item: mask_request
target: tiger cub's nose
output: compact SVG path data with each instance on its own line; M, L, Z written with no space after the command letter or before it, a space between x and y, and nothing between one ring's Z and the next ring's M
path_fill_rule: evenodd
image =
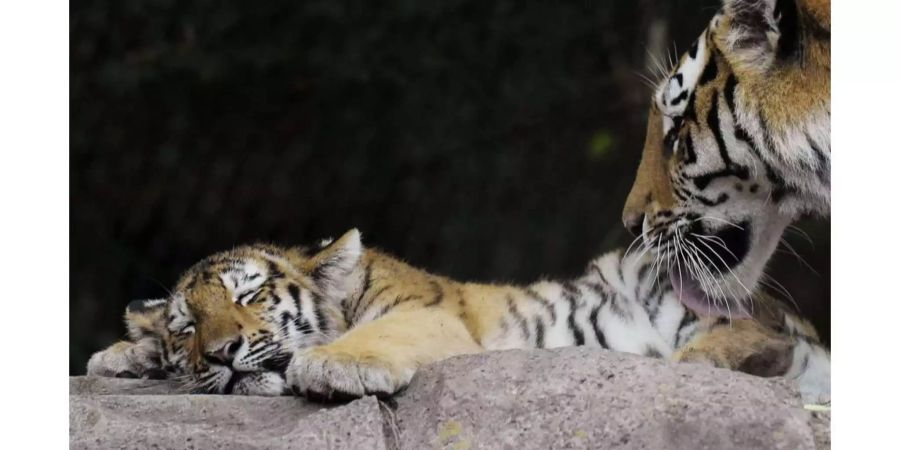
M207 360L219 364L230 366L243 341L242 337L239 336L227 342L219 348L213 351L209 351L204 355Z

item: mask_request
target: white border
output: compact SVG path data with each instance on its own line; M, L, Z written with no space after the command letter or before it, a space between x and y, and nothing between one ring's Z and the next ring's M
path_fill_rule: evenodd
M61 2L5 2L0 11L0 115L0 190L3 291L2 362L5 422L2 443L27 444L9 448L62 448L67 444L68 304L68 6ZM898 236L893 232L898 220L897 194L900 190L900 136L900 73L897 55L899 4L895 2L836 1L833 10L833 146L836 150L833 165L833 359L834 363L833 448L879 448L896 442L895 435L900 375L896 369L900 326L900 293L896 292Z
M0 156L0 226L2 290L2 347L0 353L3 398L4 424L0 438L3 448L63 448L67 446L68 386L68 222L68 107L69 93L68 70L68 5L63 2L20 1L3 3L0 7Z
M832 333L833 389L832 428L833 448L884 448L897 446L898 388L900 374L897 370L900 338L900 296L896 282L900 277L897 255L900 248L895 230L899 220L897 196L900 191L900 145L897 138L900 133L900 73L897 55L900 2L834 1L832 40L833 159L832 228Z

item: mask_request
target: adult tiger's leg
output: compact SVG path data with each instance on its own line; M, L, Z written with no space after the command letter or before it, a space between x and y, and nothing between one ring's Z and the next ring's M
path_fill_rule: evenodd
M784 375L789 370L794 340L786 335L779 334L751 319L729 321L725 320L703 319L705 323L701 324L701 331L691 340L674 352L673 360L681 362L701 362L722 368L726 368L764 377Z
M711 323L693 339L673 353L674 361L691 362L700 362L764 377L783 376L794 381L805 403L825 404L830 402L830 353L813 337L799 330L780 333L756 320L734 320L730 323Z

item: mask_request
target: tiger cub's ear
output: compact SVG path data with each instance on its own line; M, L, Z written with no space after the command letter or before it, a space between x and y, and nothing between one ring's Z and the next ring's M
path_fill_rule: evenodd
M803 9L809 1L797 0L723 0L727 29L718 31L724 32L724 41L729 51L733 63L742 65L745 70L766 71L775 63L798 59L801 46L801 13L815 21L815 16L811 16ZM810 3L824 3L819 0Z
M356 229L351 229L338 239L326 245L308 259L303 268L323 294L330 299L343 299L351 291L355 276L353 275L359 265L363 251L360 232Z
M148 299L146 300L136 300L129 303L126 308L125 317L126 326L130 339L135 342L148 337L161 338L165 332L165 315L167 299Z

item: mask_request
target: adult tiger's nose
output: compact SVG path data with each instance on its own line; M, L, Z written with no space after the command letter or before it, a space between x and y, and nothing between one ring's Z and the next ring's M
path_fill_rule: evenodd
M633 213L635 214L630 214L623 217L623 223L625 227L632 235L636 237L642 234L643 225L645 214L641 213Z

